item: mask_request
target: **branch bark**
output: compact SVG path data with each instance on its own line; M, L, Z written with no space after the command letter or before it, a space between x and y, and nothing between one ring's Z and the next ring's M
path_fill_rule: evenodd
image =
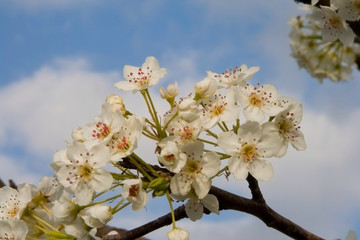
M253 198L251 199L245 198L213 186L211 188L209 193L215 195L219 201L219 210L233 210L247 213L257 217L264 222L267 226L275 229L290 237L295 239L320 240L324 240L324 239L306 230L278 213L269 207L262 196L257 180L250 175L248 178L250 188L252 192ZM164 226L170 225L172 222L170 213L169 213L157 219L127 232L121 236L116 235L110 236L105 236L103 240L130 240L147 234ZM176 221L187 217L184 205L183 205L175 209L175 215Z

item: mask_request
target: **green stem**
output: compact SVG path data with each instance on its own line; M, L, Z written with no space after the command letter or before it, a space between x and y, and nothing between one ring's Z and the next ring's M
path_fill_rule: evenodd
M223 121L221 122L226 131L230 131L229 130L225 122Z
M217 143L212 142L201 138L198 138L196 139L202 142L216 146L218 146Z
M136 160L131 154L129 157L129 161L130 160L132 164L134 164L137 168L143 175L143 176L147 177L149 181L152 181L152 177L148 174Z
M208 129L206 130L205 130L208 134L216 139L218 138L218 136L210 130Z
M155 176L160 177L160 176L157 171L155 171L151 165L147 163L141 158L136 154L134 153L132 153L132 156L137 160L148 169L152 172Z
M176 229L176 226L175 215L172 203L172 200L168 191L167 190L166 194L168 202L170 207L172 220L172 225L173 229Z

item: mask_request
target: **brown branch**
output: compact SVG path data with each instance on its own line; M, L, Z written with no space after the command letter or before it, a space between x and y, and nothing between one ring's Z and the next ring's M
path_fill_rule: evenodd
M265 203L265 199L264 199L258 184L258 181L250 174L247 175L249 176L245 179L248 181L250 190L251 190L252 196L252 200L253 200L260 203Z
M264 222L267 226L275 229L292 238L297 239L320 240L324 240L324 239L306 230L278 213L272 209L266 204L256 180L252 176L248 178L250 189L252 189L253 199L244 198L216 187L212 186L209 192L217 197L219 201L219 210L233 210L247 213L257 217ZM103 240L128 240L145 235L155 230L172 223L171 214L169 213L155 220L129 231L122 236L115 235L113 236L105 236ZM175 215L176 221L187 217L186 214L184 204L175 210Z
M128 231L122 235L105 236L103 239L106 240L131 240L145 235L151 232L164 226L170 225L172 222L171 212L157 219L145 224L141 226ZM175 216L176 221L187 217L185 210L185 205L181 205L181 206L177 208L174 210Z

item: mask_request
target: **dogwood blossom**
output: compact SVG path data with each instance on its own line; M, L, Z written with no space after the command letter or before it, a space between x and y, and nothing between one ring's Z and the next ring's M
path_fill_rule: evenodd
M231 156L228 162L229 171L232 173L235 178L241 180L246 179L249 173L254 176L257 180L264 181L268 181L272 179L273 175L273 166L269 161L262 159L274 156L274 154L278 152L279 140L277 136L271 136L263 137L263 131L261 126L258 122L252 121L247 121L246 123L241 125L237 134L231 131L220 133L218 137L218 145L223 151Z
M62 161L65 163L58 169L55 167L55 173L58 178L60 183L71 193L74 193L79 205L85 205L91 203L93 192L102 192L108 190L112 183L113 178L109 172L102 168L110 161L110 154L109 149L102 144L96 145L89 149L84 143L73 142L72 144L69 144L66 150L66 156L63 155L63 152L59 153L63 157ZM58 161L58 156L55 157Z
M218 172L220 165L220 160L216 153L212 152L207 152L203 155L204 147L204 143L197 141L188 144L183 147L182 151L187 154L187 161L185 165L182 170L173 177L170 182L170 186L171 192L175 195L184 196L188 194L192 188L199 199L204 198L208 193L210 189L211 185L211 178Z
M273 122L267 122L263 124L264 134L273 135L278 135L281 140L279 151L275 155L276 157L280 157L284 156L287 150L289 142L296 150L302 151L306 149L306 145L303 134L300 129L300 126L298 126L302 119L302 105L296 102L292 104L285 110L276 115Z
M244 107L243 112L246 119L256 121L260 123L265 119L265 114L269 116L274 116L283 109L278 105L278 94L274 86L270 84L261 85L253 86L247 83L246 86L239 88L237 96L240 103Z
M129 179L122 181L123 186L121 194L123 198L128 200L132 205L132 209L135 211L138 211L144 208L147 203L148 199L148 197L146 192L142 187L142 183L141 179Z
M164 77L167 72L166 68L160 68L159 62L155 57L151 56L146 58L144 63L142 67L138 67L126 65L123 70L123 74L126 81L120 81L113 85L120 90L128 91L132 91L134 93L148 88L158 83L160 79Z

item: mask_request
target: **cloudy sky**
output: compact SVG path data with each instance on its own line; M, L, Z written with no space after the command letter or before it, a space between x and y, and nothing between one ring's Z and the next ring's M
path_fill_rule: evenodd
M123 95L127 108L145 110L138 96L120 92L112 87L115 82L122 80L122 69L125 64L140 66L148 55L158 57L161 66L168 69L168 75L161 81L162 86L177 80L183 94L190 92L195 81L201 80L206 74L206 70L217 72L243 64L250 66L260 66L260 70L250 83L273 83L281 95L290 96L303 103L304 116L301 124L308 146L305 152L289 151L285 157L272 160L275 170L274 180L260 184L266 200L272 208L305 228L327 239L344 238L350 228L360 233L360 157L360 129L357 122L360 117L360 73L353 73L354 81L341 83L325 82L320 84L303 70L299 70L294 59L290 57L288 19L301 13L296 4L290 0L276 0L272 1L254 0L235 1L195 0L174 1L156 0L149 1L51 0L0 0L0 178L4 180L11 179L18 183L24 182L37 183L41 176L54 174L49 166L55 151L64 148L72 130L91 121L99 112L105 97L111 93ZM191 239L265 239L290 239L269 228L256 218L237 212L221 212L220 216L205 216L201 222L180 221L179 226L190 231ZM146 209L136 213L121 214L111 223L126 228L131 228L168 212L161 201L151 200ZM232 179L228 182L220 180L214 184L244 196L249 196L246 183ZM147 236L153 239L164 239L169 226ZM140 151L153 151L149 145L143 146ZM155 94L159 91L157 86L152 89Z

